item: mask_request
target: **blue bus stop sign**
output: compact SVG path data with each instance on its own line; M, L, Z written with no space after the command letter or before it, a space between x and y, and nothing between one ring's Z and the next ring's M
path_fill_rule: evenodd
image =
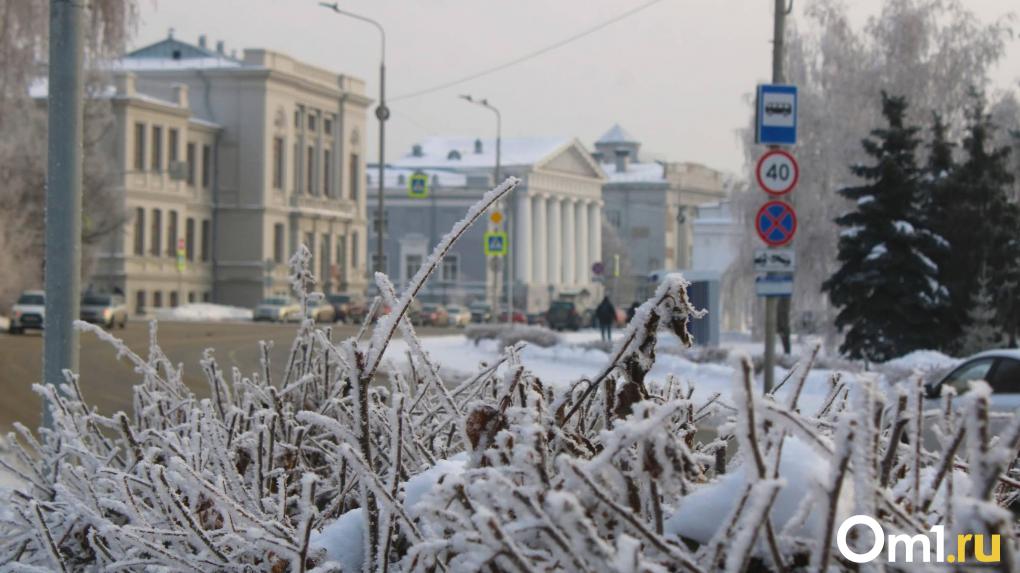
M756 143L768 145L795 145L797 137L797 87L790 85L759 85L757 91L756 118Z

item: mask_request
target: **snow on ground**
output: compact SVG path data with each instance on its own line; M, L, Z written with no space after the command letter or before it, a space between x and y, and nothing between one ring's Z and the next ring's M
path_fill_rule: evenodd
M707 543L730 514L745 483L756 481L745 473L754 470L745 462L735 470L728 473L711 483L682 498L676 511L664 523L664 532L677 535L703 543ZM784 442L779 473L786 483L779 491L770 514L776 529L781 530L796 513L807 492L826 486L829 476L829 463L810 447L796 437L788 437ZM824 512L812 511L798 534L819 531L823 526ZM850 505L849 488L842 488L838 509L843 510Z
M589 330L564 335L564 343L548 348L528 346L521 352L522 363L545 383L564 390L581 378L595 376L609 361L609 354L600 350L582 348L577 345L598 339L598 332ZM670 373L685 381L693 383L695 388L694 398L706 399L716 392L729 397L736 370L731 364L696 363L677 355L660 352L649 375L651 379L665 380ZM491 363L499 357L501 350L494 340L482 340L476 345L460 335L422 338L423 347L440 367L441 373L464 377L481 369L482 363ZM821 404L830 388L829 380L834 372L823 369L814 369L809 373L800 402L801 406L809 411ZM406 362L407 348L403 341L394 339L387 350L386 358L400 364ZM679 347L680 343L673 335L661 332L662 347ZM777 380L782 380L789 371L777 367Z
M157 311L156 318L161 321L208 322L239 321L251 321L254 312L250 309L205 303L191 303L173 308L161 309Z

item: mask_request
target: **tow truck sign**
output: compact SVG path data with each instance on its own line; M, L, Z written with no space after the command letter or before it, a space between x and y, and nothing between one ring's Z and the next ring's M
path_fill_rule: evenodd
M795 251L791 249L756 249L753 260L755 272L794 272L796 265Z

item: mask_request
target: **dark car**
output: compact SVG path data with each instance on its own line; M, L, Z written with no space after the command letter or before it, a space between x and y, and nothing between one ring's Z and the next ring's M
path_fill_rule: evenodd
M474 303L469 306L471 317L471 323L485 323L491 321L492 315L492 310L490 305L486 303Z
M334 312L334 320L338 322L346 322L359 321L364 318L364 305L359 303L352 294L328 294L325 299L332 305Z
M546 317L547 326L554 330L578 330L582 325L583 318L578 311L574 302L566 301L554 301L547 312Z
M80 310L80 320L87 322L104 325L108 330L118 326L123 329L126 325L128 317L128 309L122 296L113 294L87 293L82 296Z

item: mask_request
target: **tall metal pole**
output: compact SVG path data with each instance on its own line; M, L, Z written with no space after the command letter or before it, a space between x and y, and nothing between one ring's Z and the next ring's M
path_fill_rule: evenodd
M765 337L763 387L764 393L768 394L774 388L775 352L775 340L777 332L777 297L765 297ZM785 19L787 12L786 0L774 0L774 25L772 63L772 84L782 84L784 80L783 66Z
M44 283L46 296L45 300L43 378L46 384L58 385L64 383L63 370L77 370L79 357L78 336L71 323L79 317L81 234L83 115L82 110L83 11L85 4L77 0L50 0L47 185L46 190ZM43 404L43 427L52 427L52 415L49 404Z
M380 67L380 91L379 104L375 111L379 126L378 190L376 224L377 228L377 245L375 271L380 272L387 271L383 265L384 255L384 241L385 231L384 226L385 200L384 195L385 183L384 179L385 169L385 123L390 115L385 98L385 76L386 42L385 30L379 22L373 19L340 9L336 3L319 2L319 5L330 9L337 13L371 24L379 31L381 40Z

